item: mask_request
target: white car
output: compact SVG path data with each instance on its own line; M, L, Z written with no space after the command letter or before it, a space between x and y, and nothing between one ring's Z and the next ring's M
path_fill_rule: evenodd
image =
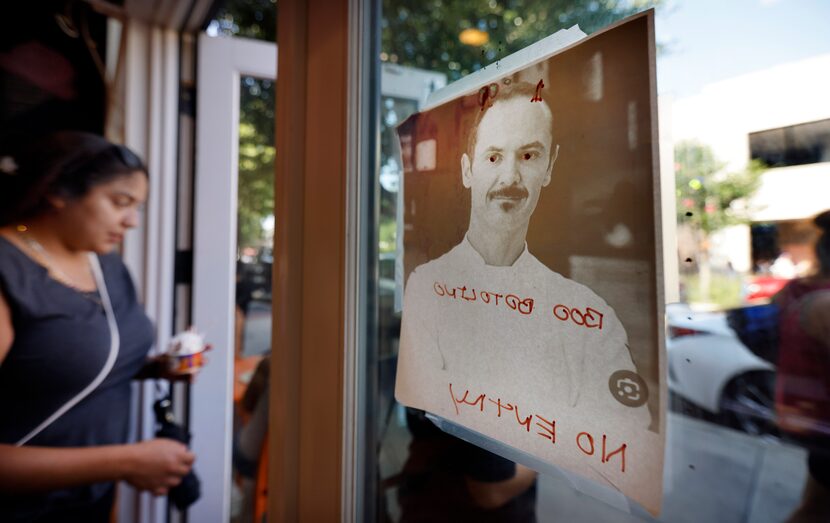
M668 388L674 397L673 408L719 422L752 434L775 434L774 386L775 380L775 367L749 350L729 325L726 312L704 312L694 311L685 304L669 304L667 308L667 320Z

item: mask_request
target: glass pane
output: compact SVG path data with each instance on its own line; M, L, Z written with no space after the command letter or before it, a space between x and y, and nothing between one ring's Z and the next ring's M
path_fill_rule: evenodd
M234 391L234 423L232 520L240 522L261 521L266 504L267 476L266 440L268 416L268 358L271 348L271 324L274 215L274 125L275 85L273 81L243 76L240 81L240 119L239 126L237 267L236 282Z
M378 231L379 246L378 277L378 301L379 315L378 319L379 339L378 370L379 388L379 412L383 414L377 418L381 435L394 407L394 383L397 349L397 340L400 327L400 305L396 303L396 256L398 233L397 229L398 209L402 168L399 164L399 145L393 129L417 108L417 101L389 96L382 96L381 107L381 164L379 174L380 205Z
M827 337L830 314L829 217L814 218L830 206L830 168L827 137L830 40L818 20L830 16L830 6L810 1L797 11L772 2L644 2L480 0L467 2L383 0L381 25L381 75L378 246L379 355L374 362L380 390L370 399L379 433L376 519L393 521L470 520L528 521L776 521L829 513L830 377ZM666 307L669 403L662 515L653 519L641 510L630 513L580 492L563 475L530 475L442 432L419 411L396 404L393 395L400 331L402 188L399 144L392 129L421 107L422 97L401 94L400 74L437 74L452 82L557 31L577 24L588 34L655 4L662 169L674 174L676 201L676 226L677 260L667 260L665 270L678 272L679 302ZM477 497L475 480L486 479L488 467L508 467L510 474L499 474L497 501ZM717 27L735 41L752 42L752 54L709 32L705 38L692 28ZM789 43L763 37L773 30ZM478 465L485 471L478 477L468 474Z

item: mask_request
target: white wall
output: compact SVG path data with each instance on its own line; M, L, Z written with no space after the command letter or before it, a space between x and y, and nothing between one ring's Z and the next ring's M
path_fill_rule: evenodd
M734 270L740 272L748 272L752 269L751 250L751 235L749 225L736 225L727 227L712 234L710 240L713 265L720 266L726 266L728 261L731 263Z
M700 94L675 101L672 110L672 133L675 143L687 139L696 139L712 147L717 157L729 163L727 169L742 169L749 157L748 133L779 127L830 118L830 53L815 57L774 67L707 85Z
M749 159L749 133L830 118L830 54L825 54L709 84L697 95L677 100L672 104L670 120L672 139L675 144L685 140L695 140L711 147L717 158L726 163L726 172L744 169ZM830 161L816 164L770 169L763 175L761 187L751 202L752 221L776 221L808 218L830 207ZM750 248L747 236L748 228L721 231L713 240L713 256L731 261L736 270L745 270L749 268Z

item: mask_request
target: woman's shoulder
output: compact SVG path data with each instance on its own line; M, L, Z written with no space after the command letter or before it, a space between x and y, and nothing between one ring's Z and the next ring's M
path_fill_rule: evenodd
M41 308L44 303L51 303L51 299L43 293L44 285L48 279L48 270L30 258L16 245L6 237L0 234L0 291L3 295L4 300L15 314L28 314Z
M46 272L44 268L35 262L22 252L18 246L4 234L0 233L0 279L10 286L13 282L23 283L27 276L33 274L41 276Z

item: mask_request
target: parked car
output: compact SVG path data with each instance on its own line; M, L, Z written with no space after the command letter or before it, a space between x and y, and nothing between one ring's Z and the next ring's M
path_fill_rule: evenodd
M744 285L743 292L744 299L748 302L755 302L769 299L781 290L790 280L786 278L783 278L770 275L759 275L750 277L750 280Z
M273 258L272 249L269 247L263 247L252 255L247 256L237 261L237 291L250 293L249 299L254 299L270 303L272 294L272 276Z
M774 400L775 366L755 353L742 342L728 320L745 316L741 310L713 312L694 311L685 304L670 304L667 308L667 322L668 386L676 409L756 435L776 435Z

